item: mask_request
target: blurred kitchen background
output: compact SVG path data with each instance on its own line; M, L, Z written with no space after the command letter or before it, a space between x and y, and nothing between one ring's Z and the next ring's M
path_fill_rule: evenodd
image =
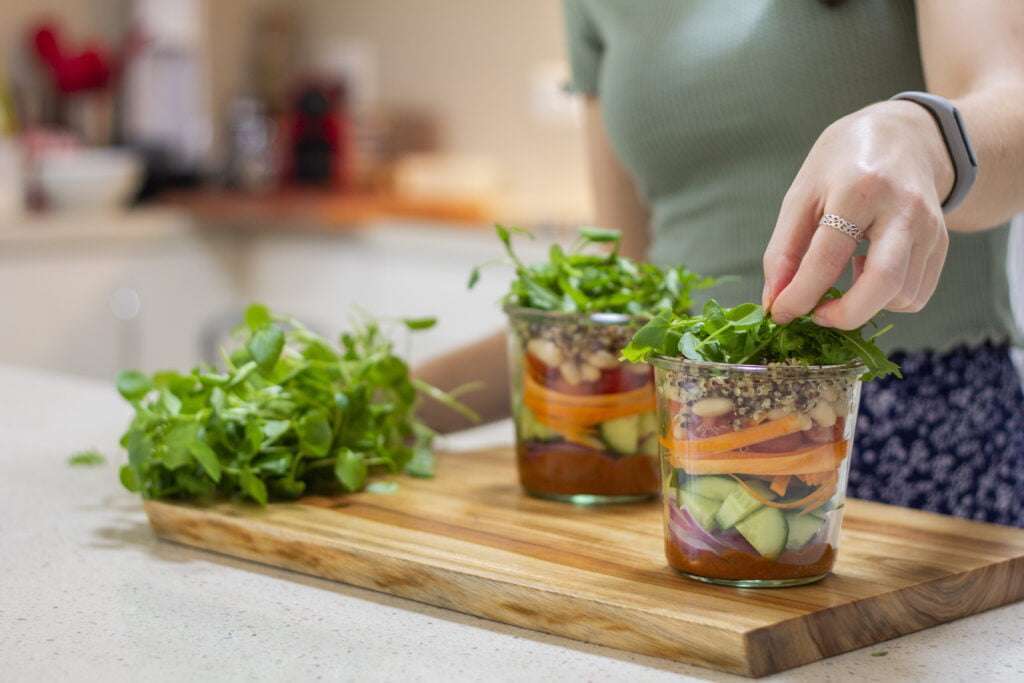
M470 267L500 254L490 224L495 220L528 226L539 236L525 251L535 253L591 216L577 102L563 91L566 75L560 2L542 0L0 0L0 297L3 313L0 362L110 379L121 367L184 368L212 357L248 301L258 300L307 320L331 335L344 326L355 304L380 316L441 316L439 327L415 339L410 352L418 360L501 325L497 301L510 275L501 269L489 270L475 291L465 290Z

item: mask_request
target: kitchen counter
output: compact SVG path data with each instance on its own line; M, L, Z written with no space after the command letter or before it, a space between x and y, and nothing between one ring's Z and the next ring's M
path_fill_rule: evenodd
M748 680L680 664L626 653L515 628L368 591L158 541L148 527L139 500L119 487L115 472L124 457L115 444L131 413L110 386L90 380L0 365L0 498L4 503L0 526L0 656L5 680L406 680L714 680ZM1024 604L1016 604L797 669L766 680L827 681L1024 680ZM504 423L448 438L445 446L457 449L510 440L510 427ZM108 455L106 465L78 468L65 465L72 451L94 447Z

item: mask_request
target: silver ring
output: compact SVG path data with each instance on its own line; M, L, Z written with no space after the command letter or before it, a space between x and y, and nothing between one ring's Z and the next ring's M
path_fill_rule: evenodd
M825 226L833 229L853 239L855 242L860 241L863 231L855 224L835 214L828 213L822 216L818 226Z

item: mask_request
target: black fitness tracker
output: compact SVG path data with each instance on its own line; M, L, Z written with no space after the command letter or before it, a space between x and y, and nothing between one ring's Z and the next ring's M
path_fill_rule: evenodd
M924 92L914 91L906 91L893 96L891 100L906 100L914 102L928 110L938 125L942 135L953 166L955 178L952 189L942 205L943 212L948 213L962 203L975 181L977 174L978 164L963 121L956 107L946 98Z

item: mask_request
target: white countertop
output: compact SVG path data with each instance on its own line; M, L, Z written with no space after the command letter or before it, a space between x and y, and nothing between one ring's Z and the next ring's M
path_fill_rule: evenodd
M139 500L121 489L115 472L124 457L115 444L131 413L109 386L89 380L0 366L0 497L4 511L0 523L0 678L12 681L77 680L517 680L526 681L561 680L747 680L702 669L544 635L368 591L158 541L148 527ZM1024 604L1017 604L793 670L767 680L808 681L955 681L1024 680ZM507 424L462 435L449 443L464 447L508 439ZM93 447L107 454L107 465L79 469L64 464L70 452Z

